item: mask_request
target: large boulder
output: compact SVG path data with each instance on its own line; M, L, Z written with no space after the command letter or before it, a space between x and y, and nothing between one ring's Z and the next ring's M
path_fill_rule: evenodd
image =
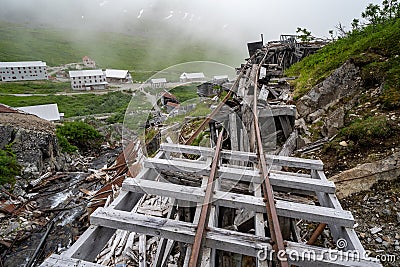
M37 178L37 175L49 170L56 171L64 170L65 166L65 157L60 151L55 133L55 129L54 124L45 120L39 118L33 115L17 113L0 113L0 149L3 149L6 145L11 144L11 148L16 154L19 164L23 167L22 174L23 178Z
M326 111L344 98L354 95L362 89L362 81L359 68L355 66L352 62L348 61L336 70L327 78L322 82L318 84L305 95L298 100L296 105L298 113L302 117L306 117L320 109ZM318 112L322 114L322 111Z
M370 163L366 163L349 170L347 170L329 178L329 179L335 183L337 190L336 194L339 198L343 198L348 196L354 193L370 189L373 185L379 181L386 180L394 180L400 177L400 152L396 152L385 159Z

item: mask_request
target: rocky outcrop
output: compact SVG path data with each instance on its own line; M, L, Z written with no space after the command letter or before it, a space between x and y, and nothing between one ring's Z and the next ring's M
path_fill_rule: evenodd
M344 119L346 112L352 108L362 88L362 81L359 68L355 66L352 62L348 61L339 68L334 71L328 78L311 89L309 93L300 98L296 105L299 116L304 119L307 123L315 123L321 121L320 133L325 137L330 137L336 134L338 130L344 126ZM340 106L336 104L341 103Z
M334 71L328 78L311 89L309 93L300 98L297 104L297 110L300 116L304 117L320 109L327 111L329 107L333 106L345 97L349 97L359 92L362 85L359 68L349 61Z
M0 113L0 149L11 143L12 150L16 153L18 161L23 168L22 175L25 178L37 178L37 175L45 171L60 171L65 169L65 156L60 152L57 139L55 133L55 128L53 124L47 121L32 115L16 113Z
M371 163L366 163L349 170L343 172L328 179L334 182L337 188L337 192L336 195L340 198L346 197L354 193L370 189L373 185L379 181L386 180L394 180L400 177L400 152L398 151L388 157L388 158Z

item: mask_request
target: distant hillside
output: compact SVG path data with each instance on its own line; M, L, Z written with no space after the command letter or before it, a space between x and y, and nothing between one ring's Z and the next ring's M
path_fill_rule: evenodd
M83 56L87 55L96 60L99 66L105 68L119 68L139 71L157 71L175 64L189 61L204 60L215 61L235 66L243 60L237 56L236 51L202 40L198 40L168 28L161 38L146 32L148 28L144 27L145 34L128 35L117 33L86 31L77 31L61 29L35 28L4 22L0 22L0 61L44 60L51 66L80 61Z
M388 105L393 105L400 106L400 23L400 19L392 20L376 25L371 25L361 30L353 31L348 37L342 38L328 45L316 53L306 58L300 62L294 65L287 71L287 75L294 75L300 77L294 82L295 90L295 98L299 98L309 91L313 86L322 81L327 77L336 69L348 60L352 60L355 64L361 68L362 77L365 87L368 87L383 83L384 90L381 99Z

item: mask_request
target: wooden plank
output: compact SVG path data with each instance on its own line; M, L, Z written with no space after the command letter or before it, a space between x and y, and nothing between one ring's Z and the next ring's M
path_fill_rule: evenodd
M171 252L169 249L171 249L174 242L173 240L169 240L162 238L161 238L158 244L156 253L153 260L153 265L159 267L159 266L163 266L163 263L165 262L164 258L165 259L167 260ZM169 209L167 216L167 218L172 219L175 214L177 201L174 199L169 199L170 203L174 203L172 205ZM177 219L179 219L179 216L177 216Z
M192 244L194 240L196 224L162 218L130 213L125 211L109 210L102 208L98 208L92 215L90 219L91 223L95 225L118 229L126 230L149 235L162 237L180 242ZM205 246L235 253L238 253L252 256L256 256L260 246L271 248L269 243L270 239L223 229L210 227L206 235L206 239Z
M105 267L102 265L77 259L68 258L60 255L53 254L45 260L40 266L41 267L55 267L53 266L62 267L68 267L72 266L79 267Z
M276 200L276 204L277 212L279 216L309 220L315 222L326 222L349 227L354 226L354 220L350 212L326 207L316 206L280 200ZM177 199L194 202L201 203L204 197L204 190L199 187L194 187L178 185L170 183L164 183L153 181L136 181L133 179L126 179L123 185L123 189L138 192L147 192L147 194L152 194L167 197L174 197ZM263 198L220 191L214 191L213 202L218 205L238 209L245 209L263 213L265 212L265 204Z
M256 213L255 216L255 234L258 236L265 237L265 224L264 217L263 213ZM261 198L262 196L261 184L253 183L254 192L254 196L258 198ZM268 267L268 263L267 261L263 261L258 258L257 259L257 267Z
M272 105L266 110L260 110L258 114L259 119L265 118L268 117L289 116L296 117L296 106L292 105Z
M145 267L147 266L146 261L146 253L147 255L146 246L146 237L145 233L139 236L139 267Z
M274 186L284 187L292 189L297 189L307 191L315 191L333 193L335 192L335 187L333 182L328 181L324 181L308 178L302 178L296 175L291 176L291 173L287 173L287 175L271 173L270 177L271 183ZM144 162L144 166L147 167L170 172L186 172L197 175L206 175L209 173L210 169L209 165L193 161L170 160L149 158ZM224 167L220 167L218 173L219 178L233 180L237 181L254 182L260 183L260 177L258 171L248 170L242 168Z
M272 155L265 155L268 164L298 168L310 169L319 170L323 170L323 164L321 160L316 160L282 156ZM160 145L160 150L171 152L179 153L183 153L206 156L206 157L210 157L214 155L214 151L212 149L203 147L174 144L168 144L164 143ZM221 158L225 159L246 161L255 162L259 161L255 153L239 151L223 150L221 152Z
M153 236L158 236L186 243L192 244L194 239L196 224L149 216L138 214L133 214L123 211L108 210L103 208L99 208L91 215L91 223L125 230L137 232ZM257 257L261 248L265 250L267 256L271 254L272 248L270 244L270 239L266 237L265 238L219 228L209 227L209 231L207 232L205 246L230 252ZM287 242L287 247L286 251L292 255L300 255L292 260L289 257L289 263L294 263L299 266L321 266L321 263L326 264L322 266L382 266L370 262L364 259L359 260L334 261L326 259L327 255L334 257L339 257L340 252L331 251L331 254L327 254L325 249L293 242ZM310 261L306 256L311 254L315 255L316 261Z
M281 127L283 131L284 135L286 139L289 137L290 133L290 128L287 124L287 122L284 118L283 116L279 116L279 120L281 125Z

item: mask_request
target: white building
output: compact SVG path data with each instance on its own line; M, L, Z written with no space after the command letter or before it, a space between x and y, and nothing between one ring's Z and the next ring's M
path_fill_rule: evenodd
M58 106L57 104L47 104L45 105L38 105L34 106L18 107L17 109L25 112L31 114L35 115L43 119L50 121L59 121L63 120L64 113L59 113Z
M156 88L161 88L165 87L165 86L167 82L166 78L155 78L150 80L151 87Z
M104 72L100 69L96 70L90 70L70 71L69 73L71 84L71 88L74 90L87 90L106 89L108 84L106 80L106 76Z
M212 81L215 82L221 83L224 82L228 82L229 80L229 79L228 75L216 75L215 77L214 75Z
M0 81L19 81L40 80L48 80L47 68L46 63L41 61L27 61L25 62L0 62Z
M89 56L85 56L82 58L83 64L84 66L90 68L96 68L96 62L88 57Z
M122 70L110 69L106 69L104 73L105 73L107 82L110 83L132 83L132 79L130 74L128 70Z
M205 77L204 73L187 73L185 72L180 75L180 81L183 82L203 81L205 81L206 77Z

